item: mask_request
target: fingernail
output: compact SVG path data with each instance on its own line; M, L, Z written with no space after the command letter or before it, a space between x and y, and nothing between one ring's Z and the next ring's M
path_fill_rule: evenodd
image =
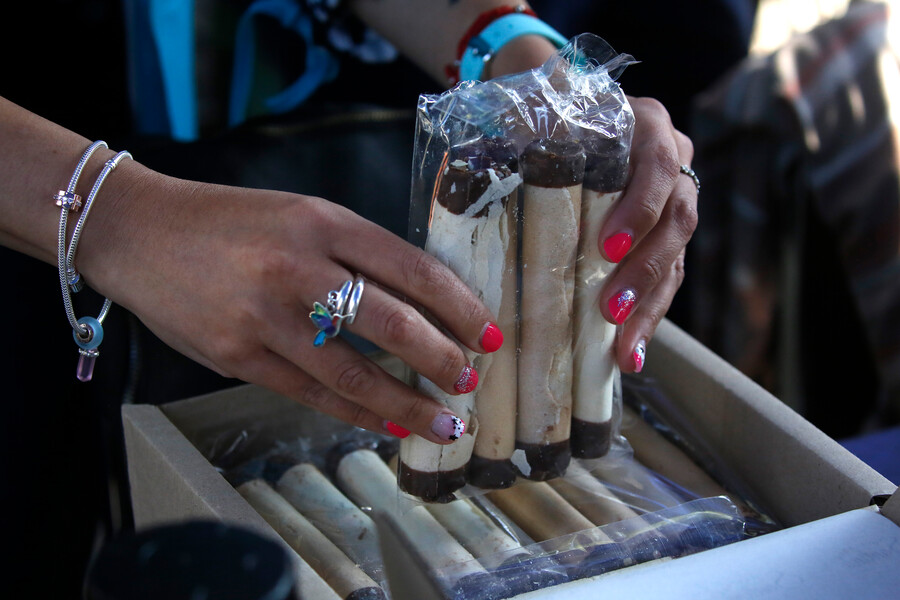
M481 345L484 350L489 353L495 352L502 346L504 339L502 332L496 324L489 322L484 328L481 335Z
M609 299L608 305L611 315L617 324L622 324L630 313L636 301L636 293L628 287Z
M607 238L603 244L604 251L611 262L616 263L620 262L627 253L631 246L633 240L630 234L623 232L619 232Z
M432 424L432 432L440 438L452 441L459 439L465 432L466 428L466 424L458 417L449 413L440 413L435 419Z
M454 385L454 388L457 392L462 394L471 392L475 389L478 383L478 374L476 370L468 364L463 369L463 370L460 376Z
M635 373L640 373L643 368L646 353L645 340L640 340L635 347L633 352L634 370Z
M408 437L410 435L410 431L390 421L385 420L383 425L386 430L391 434L401 439Z

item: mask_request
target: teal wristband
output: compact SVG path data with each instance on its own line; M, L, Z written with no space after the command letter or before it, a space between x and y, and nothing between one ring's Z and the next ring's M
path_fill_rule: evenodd
M537 18L524 13L511 13L496 19L470 40L460 61L459 76L460 80L480 80L485 66L500 49L515 38L525 35L539 35L547 39L560 48L569 41L549 25Z

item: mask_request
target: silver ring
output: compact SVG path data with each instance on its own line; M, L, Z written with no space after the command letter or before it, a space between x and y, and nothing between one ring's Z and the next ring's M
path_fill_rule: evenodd
M680 173L684 174L690 177L693 181L699 195L701 185L699 178L693 169L686 165L680 165Z
M364 280L360 277L356 277L352 291L348 299L343 312L345 319L348 324L352 324L354 321L361 297L364 290Z
M340 289L329 292L325 306L319 302L314 303L313 310L309 315L315 326L319 330L313 342L314 347L321 347L327 339L337 336L344 321L349 324L354 321L364 288L364 283L362 277L357 277L355 281L349 280L345 282Z

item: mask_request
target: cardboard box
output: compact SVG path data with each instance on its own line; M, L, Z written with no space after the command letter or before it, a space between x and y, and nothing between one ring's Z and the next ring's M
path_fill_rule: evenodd
M838 597L844 589L865 597L882 597L880 591L900 588L900 496L897 487L667 320L662 323L650 347L645 375L654 378L670 402L656 408L661 414L701 435L708 448L752 490L763 504L787 529L677 560L637 566L519 596L523 598L592 598L601 593L649 594L654 588L669 598L703 595L709 597L796 597L799 592ZM217 518L253 529L278 540L278 536L209 462L241 461L270 447L275 441L328 432L312 431L308 410L259 387L243 386L219 393L159 406L133 405L122 408L133 508L137 528L193 518ZM413 562L404 560L403 528L382 514L376 519L386 551L386 566L395 600L431 598L435 595ZM330 598L329 591L311 586L303 598ZM774 575L780 575L777 588L765 588ZM298 574L309 578L308 567L298 565ZM887 500L880 509L871 506L873 499ZM345 426L335 421L335 431Z

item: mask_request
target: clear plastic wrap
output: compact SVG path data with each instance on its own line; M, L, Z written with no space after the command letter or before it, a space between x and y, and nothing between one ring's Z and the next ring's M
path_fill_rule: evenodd
M343 425L324 415L308 413L300 437L288 437L245 461L230 460L246 453L222 455L231 466L221 471L259 513L295 548L304 560L342 594L351 589L360 598L391 597L374 518L376 511L393 519L404 532L408 548L447 600L495 600L652 561L669 560L771 531L776 525L756 509L749 513L745 485L721 464L715 478L705 472L699 476L699 464L708 464L707 457L692 457L697 444L683 445L685 435L669 426L658 429L656 407L667 402L651 380L626 376L622 391L626 414L619 437L605 456L595 459L573 459L564 475L547 481L520 481L514 486L441 503L415 502L397 491L398 440ZM633 449L630 439L639 419L667 444L651 446L640 440ZM232 438L250 446L255 435L246 430L233 432ZM671 454L678 453L678 467L671 467ZM218 439L221 446L235 447L223 436ZM310 530L310 525L328 539L328 544ZM665 476L647 465L661 465Z
M457 272L495 314L506 341L499 352L480 356L465 350L480 374L480 384L471 394L447 395L425 379L412 374L415 385L447 405L470 425L462 439L443 447L412 435L401 441L348 427L335 427L327 417L314 415L301 434L240 465L231 460L229 440L218 440L229 479L259 511L277 503L278 515L266 518L287 539L305 525L291 511L298 513L329 540L315 548L296 546L310 565L333 578L330 543L346 555L367 578L344 566L341 592L354 587L370 597L380 597L366 582L373 581L390 594L371 518L377 512L399 523L408 550L448 600L495 600L651 561L668 560L773 530L774 524L749 503L740 482L702 453L702 443L684 444L684 438L666 435L679 425L657 429L662 422L650 407L667 404L650 381L620 375L612 354L617 330L606 322L597 307L600 288L613 266L598 253L599 228L627 184L633 115L615 76L634 59L614 53L600 38L587 34L575 38L540 69L484 83L465 83L442 95L421 97L416 135L410 237ZM255 501L245 486L249 483L284 500ZM702 466L717 466L715 479L690 458L699 448ZM236 446L252 445L252 433L235 432Z
M599 253L599 230L626 185L633 124L632 111L615 77L633 58L617 54L601 39L588 33L577 37L539 69L486 82L463 84L441 95L420 97L415 146L411 206L411 237L458 274L496 316L506 341L496 353L477 356L466 350L480 376L480 385L470 394L446 395L424 377L416 377L416 386L448 406L469 425L463 437L450 446L438 446L412 435L400 444L399 485L406 492L427 502L446 502L455 496L478 494L467 483L486 490L512 486L518 477L540 481L562 477L572 457L595 458L606 455L616 434L614 422L618 371L614 357L615 326L607 322L598 308L598 293L614 266Z

